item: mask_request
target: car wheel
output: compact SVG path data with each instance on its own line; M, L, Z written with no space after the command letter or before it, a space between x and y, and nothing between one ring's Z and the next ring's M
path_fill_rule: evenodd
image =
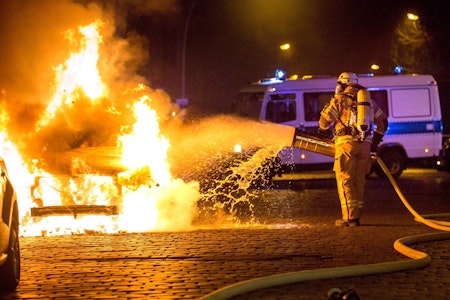
M8 257L6 261L0 268L0 290L5 292L9 292L15 290L19 283L20 277L20 258L19 235L19 229L18 220L16 214L13 214L13 219L10 232L9 245L7 251Z

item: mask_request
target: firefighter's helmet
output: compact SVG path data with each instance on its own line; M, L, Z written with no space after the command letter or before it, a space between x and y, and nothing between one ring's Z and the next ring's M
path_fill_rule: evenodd
M338 80L337 82L341 84L348 84L352 83L357 84L358 82L358 78L356 74L351 72L344 72L339 75Z

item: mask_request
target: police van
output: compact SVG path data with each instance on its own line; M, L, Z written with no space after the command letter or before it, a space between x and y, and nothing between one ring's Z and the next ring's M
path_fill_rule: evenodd
M443 127L437 81L430 75L397 75L377 76L369 75L358 75L359 83L370 92L371 100L377 104L388 116L389 125L379 149L378 153L395 177L400 176L411 160L422 159L431 160L438 165L442 151ZM301 79L287 80L272 78L259 81L242 88L232 110L240 116L292 126L296 128L314 133L318 132L318 122L322 108L334 96L337 78L329 76L305 76ZM296 148L287 147L278 154L283 165L300 167L310 165L331 164L334 158ZM374 169L380 177L384 175L380 169Z

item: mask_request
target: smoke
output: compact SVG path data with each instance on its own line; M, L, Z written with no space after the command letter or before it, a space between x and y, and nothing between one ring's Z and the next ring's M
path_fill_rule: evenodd
M178 14L181 6L180 1L148 1L140 0L118 1L84 1L24 0L24 1L0 1L0 37L4 46L0 48L0 90L0 107L8 117L0 120L0 126L7 130L10 137L29 160L39 158L42 167L50 172L65 173L69 170L67 153L81 148L116 147L117 138L127 127L134 123L132 105L144 95L149 97L151 107L156 111L172 145L169 156L175 173L180 174L190 166L205 164L208 158L216 158L230 151L237 142L244 147L252 145L266 146L275 140L268 135L267 126L261 129L261 124L227 117L219 117L185 125L173 124L168 117L172 111L171 99L165 91L149 88L147 79L139 74L138 69L149 60L147 39L131 31L120 35L117 29L124 30L126 19L137 15ZM98 21L102 40L97 66L105 87L101 97L94 102L80 89L72 93L69 103L61 105L46 126L36 128L55 93L55 70L66 68L65 62L74 50L74 41L81 38L78 28ZM260 130L265 132L265 136L254 136ZM116 157L117 152L110 155Z
M0 5L0 35L2 47L0 47L0 87L3 92L1 100L3 108L7 111L10 121L6 125L9 137L16 140L16 144L21 144L25 147L24 143L19 140L33 129L36 122L52 98L54 81L55 67L62 63L69 56L70 44L68 40L64 38L64 34L68 29L87 24L102 16L102 11L96 6L92 4L85 7L66 1L29 1L2 1Z
M157 0L127 0L125 1L113 1L114 5L117 25L119 29L125 29L127 25L127 17L150 16L156 14L175 14L179 13L181 5L181 0L163 0L165 1ZM111 1L107 0L98 1L102 6L107 7L111 6Z
M90 22L102 14L97 7L91 4L88 8L66 1L53 1L49 0L39 1L26 1L0 1L0 35L2 47L0 47L0 82L1 88L5 90L9 96L15 100L15 105L24 106L29 104L38 106L44 104L48 97L54 71L52 68L62 62L68 53L67 41L62 38L65 30Z
M19 1L0 1L0 37L2 44L0 48L0 131L5 131L29 167L35 166L59 178L76 177L81 174L118 175L119 185L128 174L118 173L124 171L131 171L120 165L121 154L118 146L119 137L133 132L135 121L134 103L143 102L157 113L161 133L171 142L167 157L174 180L160 184L151 180L153 171L146 167L130 173L143 176L132 176L121 193L122 202L121 227L133 230L189 228L200 196L200 183L196 180L215 168L214 164L222 165L237 143L244 148L268 148L267 155L273 157L282 146L290 145L293 133L276 126L227 116L218 116L185 124L172 116L173 105L166 91L152 88L139 71L150 59L147 39L125 27L128 19L143 14L177 14L181 1L86 1L24 0ZM146 150L146 158L152 158L152 147L157 149L159 145L144 147L150 139L147 129L132 146ZM45 189L39 197L39 181L35 179L32 198L47 206ZM86 200L94 188L77 185L76 199ZM102 40L93 46L90 41L91 34L97 37L97 30ZM158 224L149 224L148 211L156 211L151 219ZM94 69L89 50L95 49ZM63 191L69 182L65 180L57 190ZM84 88L84 83L96 85L94 90ZM85 30L95 24L96 31ZM160 161L166 158L155 154ZM84 73L86 60L89 66ZM247 166L244 171L254 166Z
M51 171L62 171L68 166L61 166L54 155L82 147L115 146L117 137L126 126L134 123L131 105L144 95L149 95L152 100L151 106L162 116L167 115L170 109L170 98L164 91L151 89L147 84L147 79L139 75L138 71L149 59L146 39L132 31L124 33L126 18L137 14L172 13L178 9L178 1L63 1L45 0L39 1L26 0L22 1L0 1L0 36L2 47L0 47L0 107L4 116L0 125L29 160L39 158L43 167ZM81 89L74 91L73 95L64 95L66 103L70 97L70 102L60 106L46 126L37 128L37 124L41 119L56 93L55 78L56 69L68 68L64 63L74 50L73 39L81 38L77 28L99 21L102 39L98 65L105 88L101 98L93 102L84 93Z

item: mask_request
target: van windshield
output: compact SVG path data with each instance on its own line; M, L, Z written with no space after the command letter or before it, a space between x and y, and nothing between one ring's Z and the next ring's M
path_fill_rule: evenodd
M241 117L249 118L255 120L260 120L260 115L261 109L264 96L264 92L240 92L237 97L237 99L233 102L232 109L233 113Z

